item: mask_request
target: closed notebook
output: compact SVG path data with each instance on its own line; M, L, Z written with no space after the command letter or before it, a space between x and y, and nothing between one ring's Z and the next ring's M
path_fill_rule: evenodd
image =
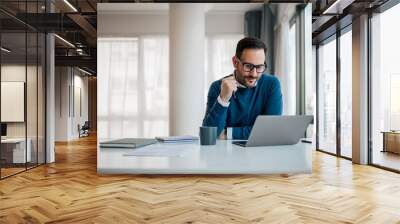
M101 142L100 145L100 147L105 148L136 148L145 146L157 143L157 140L149 138L125 138L121 139L118 139L110 141Z
M165 143L170 142L188 142L195 141L199 139L199 137L195 136L185 135L181 135L183 136L170 136L160 137L156 137L157 140Z

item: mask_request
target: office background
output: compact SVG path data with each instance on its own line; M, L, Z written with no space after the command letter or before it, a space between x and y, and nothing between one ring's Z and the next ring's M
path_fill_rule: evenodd
M274 36L263 40L274 45L270 67L285 86L296 86L296 102L290 101L284 113L315 114L315 151L311 151L313 166L312 173L307 175L236 175L232 176L186 175L171 176L121 175L103 176L98 173L96 118L97 99L96 95L97 43L97 30L102 25L96 21L102 13L97 3L108 2L137 4L141 0L0 0L0 79L2 138L0 149L0 222L11 223L38 222L106 222L125 221L145 223L160 222L176 223L183 222L240 223L282 221L290 222L397 223L400 218L399 210L400 184L398 175L372 166L400 173L399 141L398 122L399 66L398 59L400 33L397 28L400 14L399 0L358 1L336 0L313 0L309 19L303 15L281 14L270 3ZM243 23L243 28L237 33L207 35L198 40L211 27L221 27L216 21L196 27L193 32L182 32L192 20L179 19L190 13L193 19L219 14L208 7L195 10L174 8L174 16L166 22L169 30L171 20L176 26L166 39L159 33L99 36L106 54L112 53L113 57L101 61L105 65L114 64L126 66L126 54L135 62L128 69L137 72L127 85L110 80L109 84L118 87L110 101L98 101L115 103L118 108L124 100L117 97L129 84L138 89L153 88L150 92L132 92L132 95L146 93L146 98L129 96L135 108L126 107L127 111L136 111L140 117L129 117L130 121L151 113L136 132L155 132L167 122L165 130L170 134L184 130L182 124L191 123L193 129L198 127L197 121L188 119L193 115L175 113L186 101L180 101L176 96L199 99L206 94L208 83L226 71L216 66L224 64L225 55L232 56L228 50L240 37L226 38L230 35L262 35L261 29L249 29L248 22L263 24L263 20L254 18L270 15L263 7L256 11L251 8L241 11L237 23ZM312 62L305 62L300 43L307 34L312 40ZM77 123L85 119L91 122L89 137L81 138L77 134ZM204 45L192 47L198 57L192 57L185 51L176 51L175 45L192 46L191 41L204 42ZM141 166L170 165L165 159L160 158L155 162L136 163ZM205 98L191 108L201 119ZM168 95L167 109L154 112L155 108L164 108L159 99L165 91ZM134 20L121 31L134 33L138 21ZM156 16L143 9L140 17L152 22ZM117 49L125 45L138 50L118 55ZM131 158L115 159L115 168L121 168L121 161L133 165ZM311 20L311 30L305 32L301 19ZM117 133L125 130L119 123L127 114L119 113L123 117L116 120ZM130 74L118 66L115 73L122 78ZM114 17L132 16L126 7ZM198 95L180 94L188 86ZM287 61L296 61L296 67L280 67ZM156 71L165 67L168 72L163 79ZM306 70L301 64L312 64L312 72L301 73ZM160 94L153 94L156 85L165 87ZM219 11L220 18L238 18ZM146 82L145 75L163 82ZM172 125L180 115L185 123ZM190 82L185 73L194 75L196 82ZM64 140L54 143L58 131ZM104 161L112 162L112 156L104 154ZM147 26L146 30L161 29L166 27ZM262 156L258 161L271 159L275 156ZM47 164L30 170L40 164L44 157ZM121 24L119 18L114 24L113 30ZM172 62L164 63L162 57L168 57ZM178 68L184 62L190 63L184 68ZM122 38L122 44L111 39ZM46 140L41 148L41 135ZM186 33L194 36L184 39ZM293 95L287 88L285 94ZM161 120L161 125L152 124ZM245 153L253 150L239 150ZM204 74L210 75L205 81ZM10 113L11 106L16 112ZM118 112L108 107L112 113Z

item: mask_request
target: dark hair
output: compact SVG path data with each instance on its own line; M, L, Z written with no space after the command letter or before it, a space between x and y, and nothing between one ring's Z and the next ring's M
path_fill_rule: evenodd
M251 37L246 37L242 39L237 43L237 44L235 56L240 59L241 56L243 51L246 49L263 49L265 54L267 51L266 45L259 39Z

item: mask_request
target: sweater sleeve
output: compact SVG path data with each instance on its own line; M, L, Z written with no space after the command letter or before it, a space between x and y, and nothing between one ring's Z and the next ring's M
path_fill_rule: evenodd
M207 107L205 115L203 121L203 126L212 126L217 127L217 131L218 135L219 136L221 132L222 132L226 125L226 122L228 107L225 107L218 103L217 99L220 93L217 87L218 83L219 82L214 82L211 86L209 90L207 102Z
M232 138L234 139L247 140L249 136L252 129L252 126L245 126L243 127L233 127L232 130Z
M265 111L264 112L265 115L282 115L282 96L280 84L279 80L275 77L272 77L272 81L269 89L267 94Z

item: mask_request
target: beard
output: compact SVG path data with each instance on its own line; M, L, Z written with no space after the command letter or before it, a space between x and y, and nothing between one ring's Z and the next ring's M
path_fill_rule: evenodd
M252 76L254 75L249 75L245 76L238 71L236 71L236 78L239 83L247 87L247 88L251 88L254 87L260 77L260 75Z

